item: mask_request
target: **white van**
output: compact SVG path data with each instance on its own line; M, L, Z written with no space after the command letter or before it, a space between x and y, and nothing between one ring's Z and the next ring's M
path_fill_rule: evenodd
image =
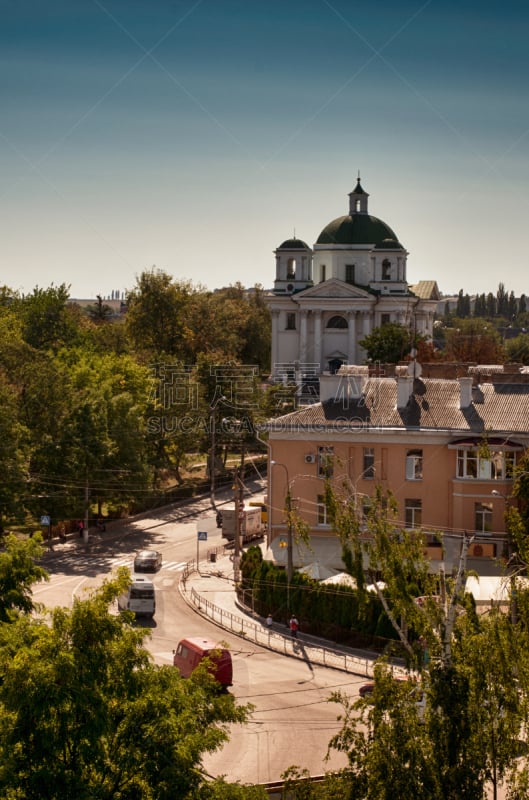
M155 598L155 590L153 582L147 578L134 576L131 584L127 591L118 597L118 608L120 612L125 611L131 611L137 616L154 617L156 605Z

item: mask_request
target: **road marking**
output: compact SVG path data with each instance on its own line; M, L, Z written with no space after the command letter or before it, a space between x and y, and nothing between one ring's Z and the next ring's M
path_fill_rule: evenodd
M162 567L169 571L176 571L181 570L185 567L187 562L180 562L178 563L170 562Z

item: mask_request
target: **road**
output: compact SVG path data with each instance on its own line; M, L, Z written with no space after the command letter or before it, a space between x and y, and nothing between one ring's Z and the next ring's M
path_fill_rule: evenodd
M337 718L339 707L328 702L329 694L336 689L356 694L362 678L279 655L223 631L199 615L185 603L178 590L180 575L186 562L197 557L197 529L208 531L208 542L200 544L199 558L206 559L206 549L223 543L208 498L203 498L185 507L165 509L124 525L120 531L108 530L104 536L104 545L85 550L79 540L69 552L46 553L43 564L50 574L50 583L35 587L34 598L48 607L71 606L74 597L96 587L119 566L132 567L134 553L141 548L155 548L163 553L163 567L153 578L156 587L157 607L155 619L142 624L151 629L146 644L157 664L172 664L172 650L183 636L202 635L227 642L232 652L234 664L234 685L231 691L240 703L251 703L254 707L248 725L232 727L229 741L220 752L205 757L204 766L211 775L224 775L231 781L255 784L279 779L288 766L297 765L315 775L345 764L344 756L334 753L328 763L324 761L329 740L339 728Z

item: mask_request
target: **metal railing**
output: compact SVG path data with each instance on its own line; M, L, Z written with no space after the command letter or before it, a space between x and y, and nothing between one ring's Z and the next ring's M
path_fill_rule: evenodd
M344 649L334 648L323 645L313 637L301 634L296 638L292 638L289 632L281 633L278 629L278 625L274 624L270 627L224 609L198 593L193 587L189 590L186 585L187 579L196 569L196 561L187 564L182 573L181 582L182 592L186 600L202 615L221 628L256 644L279 653L364 677L372 677L375 660L348 652Z

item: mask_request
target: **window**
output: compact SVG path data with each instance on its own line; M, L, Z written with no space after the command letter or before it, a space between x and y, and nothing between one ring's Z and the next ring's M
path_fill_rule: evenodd
M391 263L388 259L384 259L382 263L382 280L390 280L391 278Z
M385 325L390 324L391 320L391 315L388 313L385 313L381 314L381 326Z
M328 512L326 504L324 495L317 495L317 506L318 526L329 526L330 522L328 518Z
M366 479L373 479L375 476L375 453L374 448L363 448L363 470L361 476Z
M355 264L346 264L345 267L345 281L349 284L355 284Z
M296 314L289 311L286 315L286 330L295 330L296 328Z
M423 477L423 459L422 450L408 450L406 457L406 480L421 480Z
M488 480L504 480L508 478L512 478L514 468L516 461L516 455L514 451L487 451L483 456L477 447L470 449L459 449L457 452L457 478Z
M420 527L422 520L422 501L419 499L405 499L405 526L408 528L415 528Z
M490 533L492 529L492 503L475 503L475 531L482 533Z
M295 277L296 265L296 259L292 258L288 260L287 265L287 271L286 278L287 280L296 278Z
M347 329L348 325L347 321L345 317L339 315L335 315L330 318L326 325L327 329L331 328L332 329Z
M333 462L334 448L331 446L320 446L318 449L318 477L331 478L333 475Z
M371 506L371 498L366 495L361 495L362 507L362 516L365 521L368 517Z
M326 279L326 265L322 264L321 266L320 264L320 282L324 282Z

